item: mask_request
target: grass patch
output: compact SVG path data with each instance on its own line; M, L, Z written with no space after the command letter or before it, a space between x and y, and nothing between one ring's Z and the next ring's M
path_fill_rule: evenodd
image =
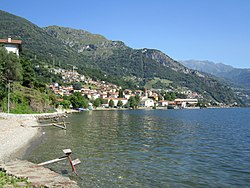
M166 79L162 79L155 77L155 78L149 81L145 84L145 88L147 89L151 89L155 87L154 86L157 88L155 85L157 85L157 84L165 87L170 86L168 85L172 83L172 81Z
M17 178L13 176L7 175L5 172L1 171L0 172L0 187L17 188L23 187L28 188L32 188L33 186L28 182L26 178Z

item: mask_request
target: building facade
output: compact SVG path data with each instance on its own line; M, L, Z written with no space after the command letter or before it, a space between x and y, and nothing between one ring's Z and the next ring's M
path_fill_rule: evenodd
M22 41L20 40L13 40L9 37L8 39L0 39L0 44L4 44L3 45L8 52L9 53L11 52L17 54L15 55L19 56L19 52L23 49L21 47Z

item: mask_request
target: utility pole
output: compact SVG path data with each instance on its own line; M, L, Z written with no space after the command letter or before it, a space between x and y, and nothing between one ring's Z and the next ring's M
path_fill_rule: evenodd
M8 113L9 115L10 107L10 81L9 79L8 86Z

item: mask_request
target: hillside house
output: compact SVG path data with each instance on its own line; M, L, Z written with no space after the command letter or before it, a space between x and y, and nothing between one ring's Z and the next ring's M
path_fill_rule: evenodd
M119 94L119 92L108 92L108 97L111 98L118 98Z
M8 53L10 52L14 53L18 56L19 56L19 52L22 50L21 43L22 45L22 41L20 40L13 40L9 37L8 39L0 39L0 44L4 44L3 45L8 52Z

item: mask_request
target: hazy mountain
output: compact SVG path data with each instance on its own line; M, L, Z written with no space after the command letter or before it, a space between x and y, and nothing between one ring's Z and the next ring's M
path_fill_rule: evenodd
M250 88L250 69L245 69L235 68L229 65L226 65L222 63L216 63L209 61L189 60L187 61L180 61L180 63L181 63L185 66L192 69L197 70L214 75L225 79L237 85L239 85Z
M213 75L217 75L219 73L224 72L228 72L234 69L232 66L223 64L224 63L215 63L211 61L206 61L192 60L189 60L185 61L180 61L180 63L181 63L185 66L192 69L208 73Z
M156 84L152 86L157 89L166 88L176 89L185 87L204 96L206 100L222 102L227 103L240 102L232 91L225 85L213 78L209 76L185 67L181 64L165 54L158 50L152 49L133 49L127 46L122 41L111 41L100 35L95 34L82 30L78 30L70 28L54 26L50 26L45 28L40 28L27 20L0 10L0 38L5 38L11 35L13 38L23 40L23 49L22 56L29 58L36 58L48 64L60 64L61 66L68 67L73 65L77 66L79 72L91 77L108 81L122 86L125 88L133 88L144 87L149 82L153 80L157 80Z

